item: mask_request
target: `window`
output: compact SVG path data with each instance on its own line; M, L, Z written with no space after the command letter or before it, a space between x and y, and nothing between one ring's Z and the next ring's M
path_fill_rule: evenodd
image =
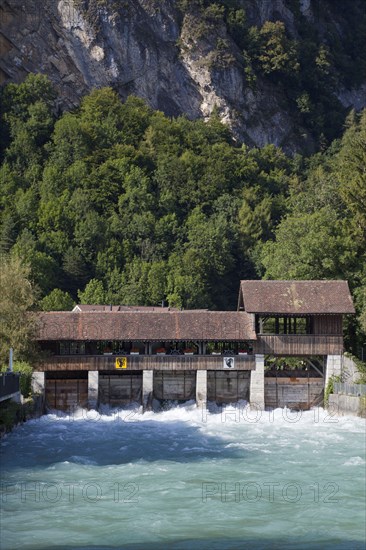
M311 317L301 317L290 316L286 317L257 317L257 332L261 334L287 334L302 335L311 334L312 330Z

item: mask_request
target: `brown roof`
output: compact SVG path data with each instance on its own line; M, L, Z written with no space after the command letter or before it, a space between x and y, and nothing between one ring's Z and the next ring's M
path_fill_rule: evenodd
M246 312L255 313L302 314L337 314L356 313L353 304L347 281L336 280L298 281L243 280L240 289L241 294L239 302L243 305Z
M232 341L256 340L252 316L244 312L215 312L199 310L188 311L108 312L48 312L39 314L39 329L38 340L129 340L133 341L142 340L153 341L190 340L211 340Z

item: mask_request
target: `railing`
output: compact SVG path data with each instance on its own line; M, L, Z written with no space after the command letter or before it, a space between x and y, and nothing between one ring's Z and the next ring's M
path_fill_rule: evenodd
M340 383L336 382L338 383L334 383L333 389L333 393L338 394L348 395L355 396L359 396L366 395L366 384L358 384Z
M6 399L9 395L9 397L13 394L19 392L20 375L15 373L2 373L0 377L0 399Z
M152 369L161 370L213 370L225 368L224 362L229 356L221 355L217 356L209 355L130 355L126 356L110 355L68 355L52 356L45 359L36 366L35 370L42 371L67 370L114 370L117 368L116 363L117 359L120 358L126 359L124 364L123 360L120 364L121 370L148 370ZM240 370L253 370L255 367L255 359L254 355L233 355L234 361L232 368Z

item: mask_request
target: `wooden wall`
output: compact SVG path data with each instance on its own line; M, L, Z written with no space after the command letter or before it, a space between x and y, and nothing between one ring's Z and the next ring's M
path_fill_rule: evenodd
M313 333L320 335L343 335L343 328L342 315L319 315L317 316L313 316L312 320L313 326Z
M256 342L253 343L253 353L283 356L295 356L338 355L343 353L343 336L311 335L261 335Z

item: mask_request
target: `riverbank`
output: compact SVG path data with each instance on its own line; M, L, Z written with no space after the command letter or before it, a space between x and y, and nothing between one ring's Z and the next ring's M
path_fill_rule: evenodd
M10 400L0 403L0 438L12 431L14 427L18 426L31 419L40 417L44 412L44 401L42 396L34 396L27 399L20 403Z

